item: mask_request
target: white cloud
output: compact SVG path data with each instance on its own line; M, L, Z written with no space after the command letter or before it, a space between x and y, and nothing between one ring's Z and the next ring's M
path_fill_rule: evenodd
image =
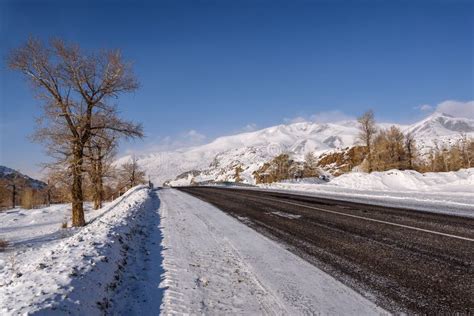
M315 114L314 114L310 117L311 121L318 123L326 123L343 121L348 120L352 120L355 118L353 117L348 115L339 110L332 110L334 111L329 111L319 112Z
M203 142L206 138L206 136L205 135L200 133L195 130L188 130L184 135L184 139L186 142L190 142L192 144L199 144Z
M433 111L434 107L428 104L424 104L414 107L414 109L424 112L429 112Z
M445 113L451 115L455 117L462 117L474 119L474 100L465 102L452 100L447 100L437 105L436 112L440 112Z
M284 123L289 124L305 122L306 122L310 119L300 116L292 118L284 118Z
M290 119L285 117L284 121L286 124L290 124L304 122L326 123L337 122L348 120L352 120L355 118L348 115L339 110L334 110L330 111L324 111L313 114L308 117L299 116Z
M242 132L251 132L256 130L257 129L257 125L254 123L250 123L248 124L241 129Z
M130 147L123 152L126 154L144 154L157 152L162 151L170 151L178 149L201 145L205 143L208 139L207 136L193 129L185 131L173 136L157 137L139 146L134 148Z

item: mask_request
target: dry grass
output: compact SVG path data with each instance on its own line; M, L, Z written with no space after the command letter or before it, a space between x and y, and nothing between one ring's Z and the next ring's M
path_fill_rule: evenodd
M8 241L4 240L5 239L0 239L0 252L1 252L5 251L9 244Z

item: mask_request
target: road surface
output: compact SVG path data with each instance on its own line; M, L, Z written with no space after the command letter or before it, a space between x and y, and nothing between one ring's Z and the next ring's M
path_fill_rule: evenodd
M426 313L430 314L447 312L465 314L474 312L474 219L431 213L369 205L268 191L206 187L185 187L181 190L212 204L265 235L282 243L290 250L356 290L381 306L393 312Z

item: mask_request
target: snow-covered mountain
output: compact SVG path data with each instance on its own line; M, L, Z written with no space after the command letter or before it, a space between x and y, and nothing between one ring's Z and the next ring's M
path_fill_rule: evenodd
M410 126L403 131L407 133L411 133L415 136L419 150L422 154L434 146L450 146L456 143L460 139L462 134L465 134L470 137L474 137L474 119L454 117L448 114L435 112L435 113L429 116L423 120Z
M26 186L35 189L41 189L46 188L47 184L41 181L34 179L15 170L4 166L0 166L0 180L8 181L12 181L16 180L18 186Z
M204 145L172 151L159 152L145 155L137 156L138 162L151 178L155 182L160 185L167 180L175 180L172 184L188 184L193 178L197 181L217 180L221 181L232 180L236 167L240 166L243 170L240 176L248 183L254 183L252 173L264 163L281 153L289 153L296 159L303 159L305 153L312 152L319 154L333 150L346 148L355 145L357 138L358 130L356 121L344 121L335 123L321 123L306 122L275 126L252 132L243 133L230 136L220 137L209 143ZM465 118L456 118L440 113L436 113L423 120L411 125L403 125L383 123L379 124L379 128L386 128L392 125L396 125L404 131L412 133L415 137L422 152L436 144L449 144L457 140L462 132L474 137L474 120ZM118 164L130 159L130 155L119 159Z
M257 166L283 152L288 152L301 157L307 152L312 151L323 152L331 149L348 147L354 143L357 133L357 127L355 122L348 122L332 124L320 124L305 122L271 127L257 131L228 136L220 137L205 145L173 151L160 152L138 156L138 162L146 171L153 181L160 184L167 180L173 179L184 172L196 170L207 170L210 178L221 175L220 180L225 177L226 169L233 170L236 164ZM251 175L250 169L241 175L250 181ZM120 159L117 163L129 160L129 156Z
M448 136L452 136L453 134L468 133L474 133L474 121L466 118L458 118L442 113L434 113L425 119L407 128L406 131L414 134L418 138L434 138Z

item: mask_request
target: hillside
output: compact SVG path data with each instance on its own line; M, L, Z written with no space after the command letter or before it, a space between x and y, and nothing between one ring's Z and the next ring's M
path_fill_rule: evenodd
M342 121L334 123L318 123L306 122L275 126L256 131L229 136L220 137L205 145L173 151L161 152L146 155L138 156L138 162L146 171L154 182L160 185L167 180L175 180L168 183L175 185L183 185L188 184L192 181L234 181L236 167L240 167L242 171L240 176L245 183L254 183L252 172L256 170L264 163L281 153L288 153L296 160L302 160L306 152L313 152L317 155L334 151L339 151L355 145L358 132L356 121ZM379 128L386 128L392 125L396 125L403 131L414 135L421 154L425 153L436 144L441 145L449 145L458 140L462 132L474 137L474 120L465 118L457 118L441 113L435 113L425 119L412 125L402 125L386 123L379 124ZM131 157L127 156L117 161L118 165Z
M27 189L40 190L46 188L47 184L41 181L32 178L17 171L10 168L4 166L0 166L0 209L11 207L12 203L13 194L12 189L14 184L15 188L15 200L18 205L20 197L23 192Z
M14 179L20 183L20 181L23 186L29 187L35 189L41 189L46 188L47 184L41 181L32 178L13 169L4 166L0 166L0 181L10 181L14 180Z

